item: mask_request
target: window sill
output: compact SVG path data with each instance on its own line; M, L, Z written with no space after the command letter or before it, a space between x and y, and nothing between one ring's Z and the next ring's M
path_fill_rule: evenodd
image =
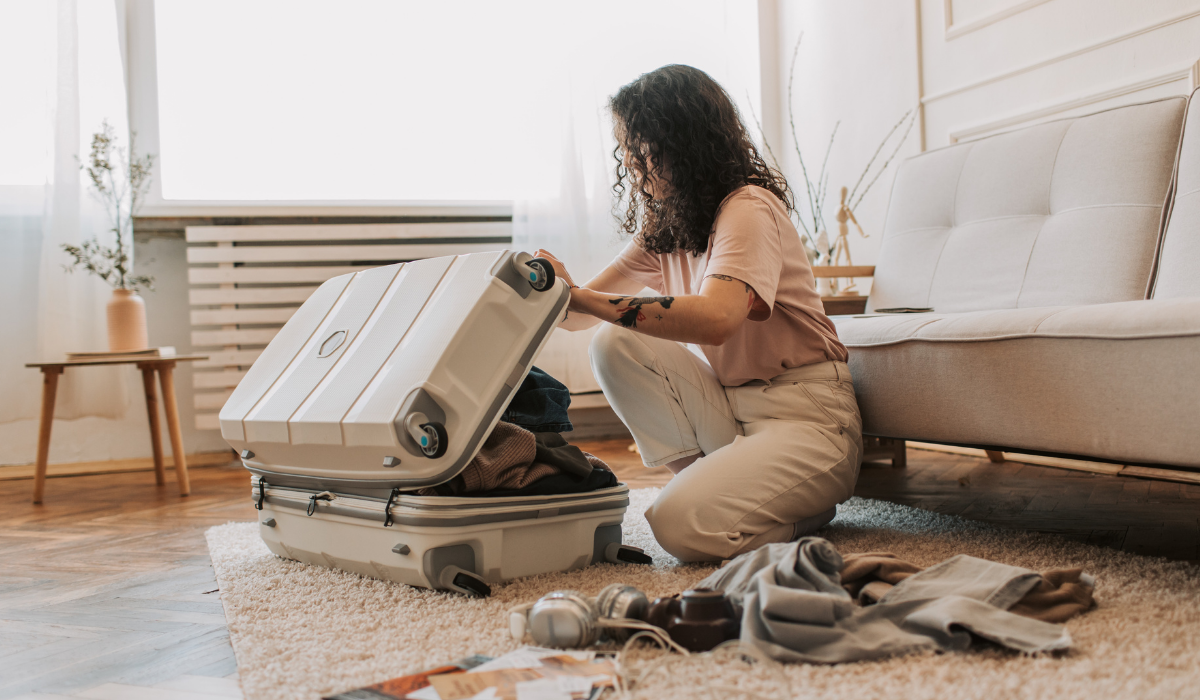
M252 202L226 201L200 201L168 200L142 207L138 214L139 218L236 217L429 217L512 217L512 201L436 201L432 202L322 201L307 200Z

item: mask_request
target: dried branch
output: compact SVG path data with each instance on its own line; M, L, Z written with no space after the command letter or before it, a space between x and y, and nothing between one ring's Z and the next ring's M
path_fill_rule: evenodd
M776 170L783 171L777 158L774 153L766 136L765 131L753 105L753 101L748 99L748 103L751 114L759 131L765 151L770 159L773 166ZM796 221L800 226L803 238L811 242L811 234L807 226L800 215L796 215Z
M817 215L817 209L812 184L808 175L798 139L794 118L793 86L796 64L803 37L802 32L797 40L792 57L788 83L788 108L789 122L796 151L805 181L809 204L810 213L813 217L813 232L821 229L820 221Z
M840 119L835 125L831 133L825 154L823 160L819 177L817 203L818 207L818 217L823 214L828 182L827 165L836 134L841 123Z
M833 254L832 247L827 244L823 246L816 244L819 234L824 232L824 208L828 198L830 176L827 166L840 124L840 119L835 125L830 135L817 179L810 178L800 145L795 118L794 85L799 53L804 34L800 33L792 53L787 87L788 121L796 154L805 182L809 222L806 223L802 205L798 201L795 211L796 222L804 233L803 238L809 248L827 258ZM916 120L916 109L908 109L886 134L867 163L854 186L849 192L845 205L852 210L856 208L897 155L907 139ZM906 121L908 122L898 142L860 194L859 190L870 175L883 150ZM751 110L763 140L764 147L778 169L779 163L767 140L761 124L751 105Z
M103 246L94 238L77 246L65 244L61 247L73 260L65 267L68 272L78 269L94 274L116 289L138 289L142 287L153 290L153 277L132 274L132 235L133 219L139 210L152 178L153 154L138 158L134 149L134 133L130 136L131 145L128 153L116 145L117 138L111 126L104 120L101 130L93 135L88 161L80 166L87 174L91 182L93 196L103 204L113 226L110 230L115 237L113 246Z
M913 115L908 124L903 134L892 151L877 172L857 199L853 199L853 193L847 198L848 206L851 210L855 209L889 165L898 153L900 149L906 141L916 120L915 110L910 109L905 116ZM895 126L884 140L884 144L895 130ZM883 147L882 143L877 152Z
M895 132L909 117L913 112L912 108L904 113L900 119L889 131L882 140L865 167L854 186L851 190L847 198L848 202L853 201L857 192L859 187L888 141ZM904 139L900 141L903 143Z

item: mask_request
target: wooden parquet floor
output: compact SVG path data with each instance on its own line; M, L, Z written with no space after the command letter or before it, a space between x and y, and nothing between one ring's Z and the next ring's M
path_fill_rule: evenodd
M0 698L19 697L36 690L34 697L146 698L205 698L242 696L234 679L236 667L203 533L211 525L254 519L246 473L239 467L191 470L193 495L181 499L169 474L166 486L155 486L152 472L49 479L44 505L31 505L33 480L0 482L0 562Z
M153 698L157 700L199 700L237 697L236 668L203 534L212 524L254 520L246 473L238 466L194 469L192 496L180 499L169 476L165 487L156 487L149 472L50 479L44 505L31 505L32 480L0 482L0 687L0 698ZM1200 556L1200 486L1140 480L1012 463L997 464L958 455L910 450L907 470L869 463L863 466L857 494L1016 528L1055 532L1071 538L1135 552L1196 561ZM611 464L630 487L662 486L670 475L664 470L646 470L625 439L579 443Z

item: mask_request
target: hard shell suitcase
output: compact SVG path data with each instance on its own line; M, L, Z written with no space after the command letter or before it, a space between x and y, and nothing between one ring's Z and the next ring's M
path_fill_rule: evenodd
M570 292L564 283L555 281L551 266L524 253L499 251L429 259L371 269L328 280L302 305L255 362L219 413L222 436L238 451L250 472L263 541L278 556L408 584L486 596L489 582L581 567L597 561L647 561L645 555L621 544L621 525L629 490L623 485L590 493L531 497L422 497L408 492L452 480L473 459L532 365L533 359L565 313Z

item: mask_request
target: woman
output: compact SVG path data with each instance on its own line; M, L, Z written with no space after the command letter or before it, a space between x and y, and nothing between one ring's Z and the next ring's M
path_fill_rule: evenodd
M591 364L609 402L631 431L647 467L667 466L675 475L645 515L662 547L683 561L723 560L768 543L790 541L832 520L836 505L852 495L861 457L861 421L846 361L847 354L823 308L805 251L789 216L793 199L783 176L762 161L729 97L705 72L672 64L646 74L619 90L610 101L618 144L616 198L629 202L621 227L634 238L602 272L582 286L576 286L561 263L546 251L538 251L572 287L566 329L577 330L607 321L591 343ZM689 351L682 343L698 344L708 362ZM662 296L635 296L646 286Z

